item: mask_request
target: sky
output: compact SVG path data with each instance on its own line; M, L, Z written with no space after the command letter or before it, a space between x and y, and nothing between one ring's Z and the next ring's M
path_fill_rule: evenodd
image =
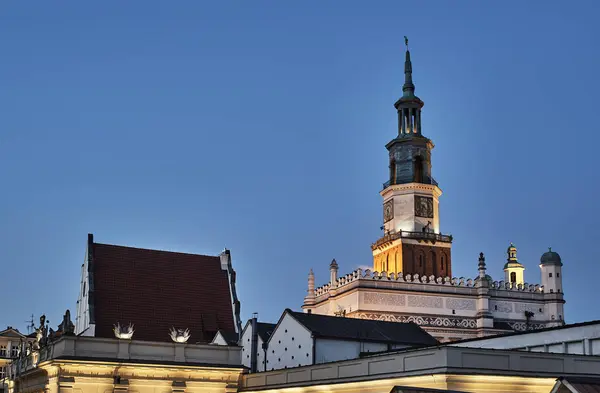
M25 330L27 318L45 313L55 326L67 308L75 310L88 232L97 242L214 255L226 247L231 250L244 320L256 311L262 321L276 321L285 308L299 310L306 292L308 270L314 268L317 286L327 283L330 259L336 258L342 275L372 263L370 245L382 235L381 186L388 176L386 143L395 137L397 116L393 104L403 93L403 35L409 36L416 93L425 103L422 115L422 133L433 140L432 171L443 192L440 201L441 232L454 235L452 256L453 276L476 277L478 253L485 252L489 275L500 281L509 243L516 244L527 282L540 283L539 257L550 246L562 256L566 322L600 319L600 308L593 302L600 276L597 243L600 239L598 102L600 58L600 4L596 1L469 1L312 1L120 1L86 2L3 2L0 8L0 122L0 328L9 325Z

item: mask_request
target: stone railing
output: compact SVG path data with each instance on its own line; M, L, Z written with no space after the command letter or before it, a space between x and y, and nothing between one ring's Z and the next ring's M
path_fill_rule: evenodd
M241 367L241 347L202 344L194 344L167 342L157 342L76 336L65 336L38 350L34 350L26 356L22 356L11 363L11 375L15 376L32 369L42 362L54 359L68 357L86 358L91 360L95 358L104 359L113 359L117 361L164 361L172 363L193 364L209 364L226 367Z
M373 272L369 269L363 270L359 268L351 273L338 278L336 289L341 289L348 286L356 281L363 280L374 280L403 283L412 283L461 287L475 287L476 279L460 277L437 277L433 275L428 276L416 274L406 274L400 273L396 274L392 273L388 275L386 272ZM543 286L536 284L517 284L501 281L489 281L489 289L543 293ZM331 291L331 284L329 283L315 289L315 296L318 297L326 295Z

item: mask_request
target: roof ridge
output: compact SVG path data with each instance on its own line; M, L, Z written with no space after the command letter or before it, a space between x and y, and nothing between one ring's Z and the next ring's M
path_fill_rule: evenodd
M111 244L94 242L93 244L96 245L114 247L121 248L138 250L147 251L161 252L174 254L183 255L200 256L214 258L219 258L219 255L214 255L198 254L190 253L175 251L159 249L155 249L139 247L128 246Z

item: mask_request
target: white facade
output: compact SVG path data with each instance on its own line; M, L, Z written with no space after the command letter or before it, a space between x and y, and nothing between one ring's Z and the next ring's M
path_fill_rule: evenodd
M453 343L449 345L462 347L496 349L516 349L537 352L564 353L572 354L600 356L600 321L594 321L585 323L569 325L562 327L524 333L511 334L504 336L499 336Z
M242 364L246 367L251 368L252 348L252 337L253 333L251 319L246 325L243 331L240 342L240 346L242 346ZM257 371L266 371L265 367L266 359L264 346L264 342L259 334L257 337Z
M384 222L384 231L393 233L402 231L415 232L419 232L426 226L435 233L440 233L439 206L439 198L442 192L438 186L429 184L415 183L409 183L388 186L380 193L383 198L384 215L391 214L391 219ZM432 198L433 218L428 218L420 217L415 214L415 197L418 196ZM388 202L393 204L391 211L386 212Z
M285 312L269 339L267 351L267 370L272 370L295 367L313 364L313 342L312 333L289 314L289 313Z
M88 244L86 250L84 262L81 268L81 274L80 289L76 308L75 335L94 336L95 332L95 326L91 322L90 297L90 290L89 286L91 281L89 273L89 255L91 251L90 248L92 245L88 235Z
M417 275L390 275L358 269L350 274L337 278L335 285L327 284L314 290L314 296L306 298L303 307L305 312L332 316L340 312L349 317L400 322L415 322L440 341L453 341L505 333L507 329L516 330L536 329L562 325L564 320L563 305L564 301L562 292L549 292L545 287L526 283L520 284L513 284L503 281L489 281L485 280L478 284L478 280L446 277L421 277Z

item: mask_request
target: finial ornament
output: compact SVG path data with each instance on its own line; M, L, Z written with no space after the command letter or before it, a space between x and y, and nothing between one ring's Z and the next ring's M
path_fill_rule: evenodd
M405 45L407 50L408 50L408 40L407 36L404 36Z
M549 252L553 252L552 251L551 247L548 247Z

